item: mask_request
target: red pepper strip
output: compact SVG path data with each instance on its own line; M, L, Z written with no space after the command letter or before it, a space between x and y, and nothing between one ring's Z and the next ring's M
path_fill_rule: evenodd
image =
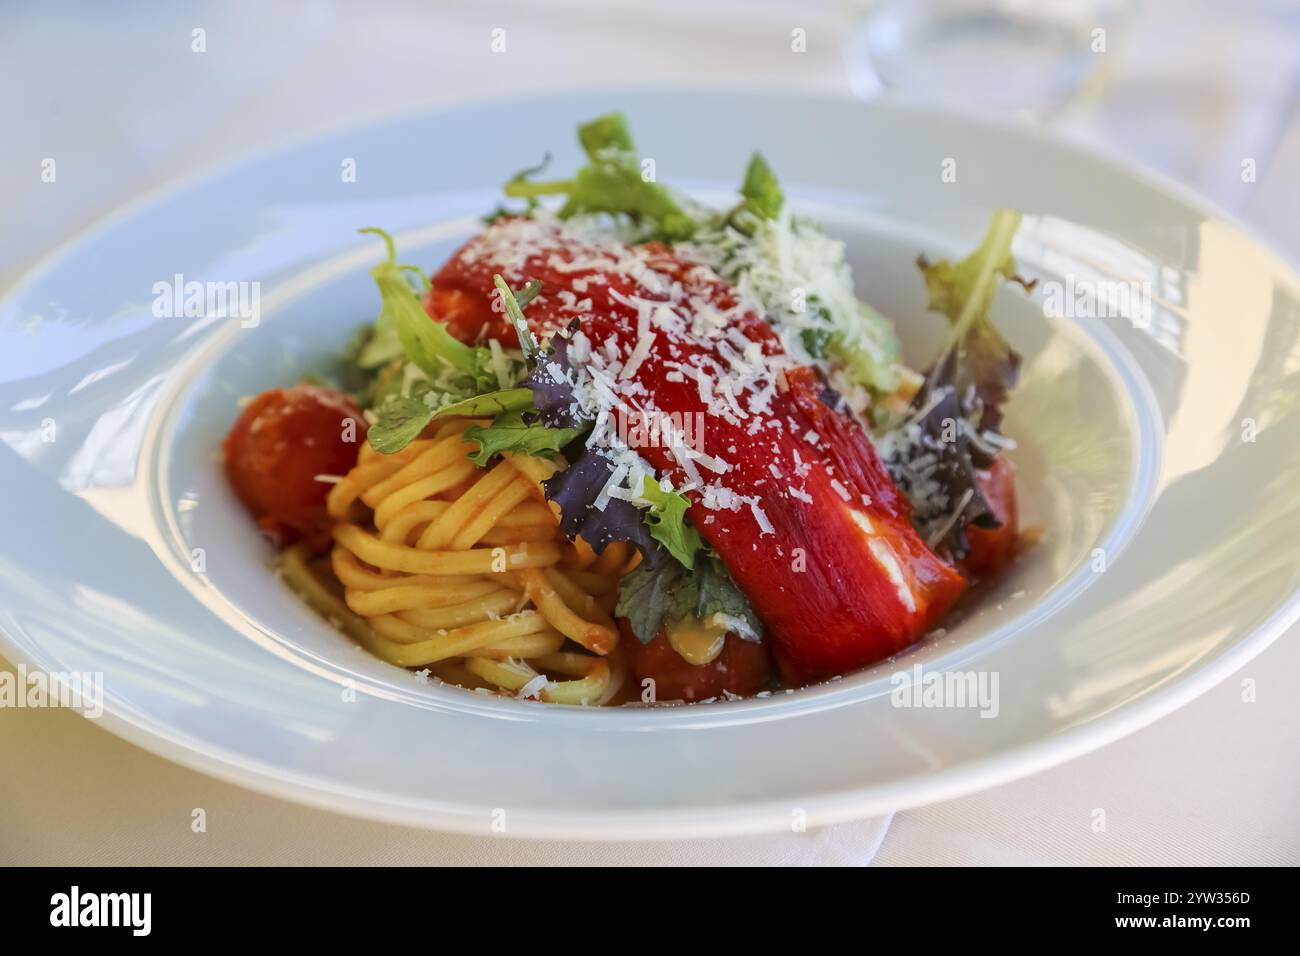
M688 492L691 521L721 558L763 622L787 682L803 683L844 673L893 655L920 638L963 591L966 581L925 546L908 521L908 508L857 422L822 403L819 375L809 366L788 371L767 412L751 410L734 421L710 412L696 379L680 373L680 366L713 359L727 367L718 340L657 329L655 344L630 380L644 388L636 401L644 407L650 396L657 411L686 420L703 413L703 452L729 466L721 476L695 462L701 479L757 504L707 509L698 490ZM495 224L466 246L434 277L433 304L457 291L456 331L470 340L481 331L508 342L514 335L492 307L492 273L501 272L514 289L533 278L542 281L542 294L525 310L530 326L539 333L568 326L574 317L597 348L613 339L625 358L638 341L638 312L629 299L671 302L670 292L654 292L632 277L643 264L680 288L679 301L729 310L736 304L733 292L714 272L659 248L610 249L587 244L545 225L509 221ZM745 312L732 320L735 327L769 356L782 354L778 337L763 317ZM679 489L691 480L689 472L667 446L651 445L636 451ZM772 530L764 533L757 513L760 508ZM483 303L475 312L466 307L473 299ZM750 396L737 397L743 410Z
M986 579L1001 573L1015 557L1019 544L1018 504L1014 486L1015 466L1004 456L998 456L989 469L975 472L980 490L995 516L1001 523L999 528L987 529L972 525L965 530L970 551L964 560L957 565L969 578Z

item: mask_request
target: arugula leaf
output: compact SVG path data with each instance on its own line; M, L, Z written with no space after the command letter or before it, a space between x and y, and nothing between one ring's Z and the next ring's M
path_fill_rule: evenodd
M465 417L481 417L501 414L514 411L531 409L533 404L532 391L525 386L489 392L446 405L436 410L434 417L460 416Z
M368 430L367 440L374 449L383 454L391 454L399 451L418 437L424 428L434 418L434 409L424 401L425 391L404 396L394 396L386 401L378 412L378 419Z
M1020 358L994 327L988 316L998 282L1003 279L1033 287L1016 274L1010 246L1022 216L1013 209L996 210L979 248L958 263L918 261L924 277L931 307L947 316L952 324L950 335L913 400L907 418L882 439L885 462L895 483L913 503L912 520L931 548L943 548L959 559L969 551L965 531L972 524L989 529L1001 525L980 490L977 471L990 466L1004 442L998 432L1004 402L1017 381Z
M474 426L466 430L464 438L479 444L479 449L468 457L478 465L486 466L493 457L505 451L536 455L554 454L581 434L581 428L550 428L533 405L533 392L528 386L480 392L469 397L417 415L408 402L394 406L393 415L397 419L392 428L382 430L381 435L386 444L408 443L433 417L452 416L479 417L494 414L494 420L488 426ZM494 283L510 321L515 328L526 359L535 366L542 351L527 325L522 309L540 293L541 283L533 279L518 293L513 292L502 276L494 274ZM476 358L476 367L485 363Z
M578 130L578 140L589 157L594 160L612 152L621 154L632 153L635 148L625 114L611 113L596 118L580 126Z
M745 200L742 207L762 219L777 219L784 202L784 194L775 175L763 156L756 151L750 159L740 191Z
M564 219L582 213L603 213L625 214L637 221L646 220L654 224L655 236L666 241L677 241L689 238L696 232L697 224L663 185L645 180L639 167L625 162L602 162L579 170L568 193L568 201L558 214Z
M669 241L690 238L699 224L666 186L644 178L625 116L608 113L578 127L578 138L588 157L588 164L579 168L571 180L530 182L523 173L505 184L504 191L507 196L534 201L542 195L562 195L567 199L559 214L562 219L583 213L606 213L629 216L633 221L649 223L656 237Z
M525 209L517 211L512 210L500 204L490 213L482 218L485 224L490 224L501 218L524 216L531 214L538 204L537 196L527 196ZM528 185L529 178L542 172L549 166L552 156L548 151L543 157L542 161L534 166L525 168L516 173L507 183L507 187L511 184L521 184Z
M836 328L830 310L815 296L810 296L807 305L811 307L817 324L800 331L802 345L813 359L830 358L837 364L852 383L868 387L881 394L890 394L898 387L900 379L898 365L901 358L901 347L889 322L866 303L854 300L855 320L846 327Z
M536 412L522 409L517 409L501 413L489 426L474 426L465 431L463 437L468 441L478 442L480 449L468 457L480 466L486 466L492 457L504 451L510 451L539 456L555 453L570 443L582 433L576 429L558 429L548 428L537 420Z
M615 614L628 620L636 637L644 644L653 640L663 626L691 616L708 623L721 613L728 629L744 639L761 640L763 628L747 599L734 582L724 564L715 556L707 556L693 574L677 562L666 562L657 567L643 563L621 579L619 597Z
M641 496L650 502L652 507L646 510L643 520L649 528L651 536L662 544L676 560L689 569L694 569L696 555L703 547L703 542L697 530L686 521L686 515L691 503L681 494L671 490L666 491L651 477L645 475Z
M417 266L397 264L394 240L383 230L371 227L358 232L379 235L385 243L388 258L372 269L372 275L381 292L382 304L377 324L376 340L382 341L384 335L395 334L406 357L436 383L450 375L473 386L490 362L490 353L485 349L476 349L457 340L443 325L430 317L407 277L413 274L426 292L429 280ZM368 360L378 360L378 356L370 356Z
M500 389L490 349L468 345L455 338L446 327L429 316L410 277L414 276L420 288L427 290L430 281L416 266L397 264L394 239L381 229L367 228L359 231L380 236L386 246L386 259L371 270L383 300L379 316L371 332L355 344L355 367L372 377L364 396L379 418L370 432L370 444L379 451L391 455L416 438L434 416L451 414L496 414L532 404L527 389ZM512 320L518 315L517 328L523 328L521 307L513 294L505 297L508 312L513 305ZM539 284L531 283L521 294L525 304L536 296Z

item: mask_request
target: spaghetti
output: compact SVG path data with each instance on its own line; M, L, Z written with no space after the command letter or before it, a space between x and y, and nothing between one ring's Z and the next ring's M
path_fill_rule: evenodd
M510 454L483 470L466 457L477 448L461 434L481 419L442 419L398 453L384 456L363 443L355 465L330 491L327 501L334 543L328 559L313 559L309 549L300 545L286 550L280 565L286 580L314 606L380 658L406 668L424 668L444 682L576 705L604 705L619 692L624 677L616 650L620 636L612 615L620 579L641 557L627 545L616 541L598 555L580 539L571 543L560 531L555 506L545 500L540 484L558 468L551 460Z

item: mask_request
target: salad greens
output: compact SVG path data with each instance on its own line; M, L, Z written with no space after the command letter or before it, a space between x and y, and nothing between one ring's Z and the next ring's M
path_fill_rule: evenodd
M508 197L529 199L530 207L541 196L564 196L566 201L558 214L562 219L585 213L607 213L625 217L650 229L646 237L672 241L686 239L695 233L698 223L683 201L654 180L649 168L638 158L625 117L620 114L608 114L579 126L578 138L587 156L587 164L579 168L571 179L533 182L528 177L536 170L526 170L512 178L503 188Z
M991 323L989 312L1000 279L1015 282L1028 289L1033 286L1017 275L1010 245L1022 218L1017 210L997 209L979 246L961 262L918 260L928 292L930 308L945 315L951 323L949 336L913 399L906 419L882 441L882 450L892 478L913 503L913 520L931 547L944 547L959 558L968 552L964 529L971 525L992 529L1001 526L980 489L976 471L989 467L1000 450L1011 443L998 432L1004 403L1018 378L1020 358Z
M386 257L371 270L382 300L378 319L351 341L337 379L358 396L372 419L368 440L379 453L397 453L440 416L462 416L488 420L463 434L479 447L470 458L483 467L505 451L565 459L568 465L542 484L546 497L560 507L560 528L571 537L581 536L599 554L611 541L628 541L644 559L622 582L617 609L642 641L651 640L663 624L692 613L703 620L721 613L742 636L758 640L763 630L747 601L689 519L690 499L646 476L640 498L629 500L604 493L615 468L608 457L581 440L593 428L574 398L578 369L564 333L541 343L528 327L524 311L542 290L537 280L513 290L500 275L493 278L500 304L518 336L519 351L463 343L424 310L430 279L416 266L398 263L393 238L380 229L365 229L385 242ZM718 213L701 208L655 180L652 163L640 159L624 116L610 113L578 127L585 162L567 179L539 179L551 159L519 172L504 185L505 196L525 203L523 210L500 209L487 218L541 215L543 199L557 197L559 219L596 215L628 226L636 241L663 240L713 268L768 317L795 359L821 362L833 396L841 396L857 411L883 412L882 399L909 394L920 378L903 366L898 341L889 322L855 296L843 244L792 211L767 159L755 151L746 166L736 206ZM1000 280L1020 281L1009 249L1021 217L1011 209L997 211L979 248L958 263L919 261L931 307L951 321L950 336L913 396L904 420L879 439L881 453L896 483L913 502L914 522L933 545L964 553L964 527L997 524L975 478L1007 442L998 433L1002 406L1017 377L1019 358L988 320L991 301Z
M644 487L641 496L651 504L645 514L644 519L652 537L663 545L678 562L687 569L694 569L697 552L703 548L703 542L697 530L687 522L686 515L691 503L677 491L663 489L659 483L647 476L643 479Z
M945 315L952 324L950 335L926 378L923 393L947 383L959 394L973 393L972 401L979 404L981 429L996 428L1001 419L1001 408L1017 379L1020 360L994 326L988 316L999 277L1029 287L1017 274L1010 247L1021 221L1020 212L1004 208L995 212L979 248L955 265L944 260L931 264L923 256L917 261L925 280L930 308Z
M695 238L698 252L746 296L757 301L771 322L782 332L786 347L793 354L811 361L826 360L838 386L865 390L870 396L885 396L895 391L902 381L901 348L889 322L855 296L842 242L827 237L818 224L793 214L786 207L783 190L766 159L758 152L752 155L740 188L742 202L720 220L709 222Z
M784 204L784 194L775 175L763 156L756 151L752 156L745 174L740 191L744 199L742 208L760 219L773 220L777 218Z
M376 335L368 348L372 354L360 356L363 363L382 361L392 357L391 338L395 336L403 354L422 371L430 382L447 381L448 387L473 392L481 388L485 381L495 381L494 375L489 378L491 359L488 349L471 347L459 341L440 323L431 321L407 276L417 277L422 292L428 292L429 280L418 266L397 264L393 238L381 229L370 227L358 231L379 235L385 243L388 258L372 269L372 276L380 290L382 305L376 324Z
M488 426L474 426L463 432L463 439L479 443L480 449L468 457L478 465L485 467L494 456L506 451L548 457L561 450L581 434L581 430L569 428L550 428L541 423L536 412L530 409L516 409L499 414Z
M389 384L372 390L374 419L367 438L374 450L387 454L399 451L415 439L434 418L449 416L494 417L490 425L471 427L464 436L481 447L470 459L483 466L503 450L536 454L555 452L578 436L577 429L551 429L542 424L532 406L532 393L527 387L491 388L501 384L491 349L461 343L441 323L431 319L408 276L415 276L420 289L427 291L430 283L419 267L397 264L394 240L383 230L371 228L360 231L379 235L385 244L388 257L371 271L381 293L382 307L372 335L357 348L356 363L360 369L392 364ZM518 332L525 359L540 351L524 319L522 309L540 293L540 283L534 281L515 294L499 276L494 279L507 313ZM510 378L521 379L523 367L511 369ZM399 345L399 355L393 355L393 341Z
M636 637L643 643L653 640L664 623L670 624L690 615L707 622L722 614L728 628L744 639L759 641L763 633L762 625L745 596L735 584L725 566L716 556L708 555L691 572L676 561L653 567L643 563L623 578L615 614L627 619Z

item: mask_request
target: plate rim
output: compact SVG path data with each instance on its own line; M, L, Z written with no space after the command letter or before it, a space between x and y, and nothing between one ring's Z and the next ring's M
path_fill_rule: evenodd
M810 825L827 825L951 799L1059 765L1137 731L1193 700L1240 669L1300 619L1299 590L1278 605L1270 616L1234 645L1175 680L1086 723L949 768L893 779L886 783L836 791L804 801ZM460 806L425 797L418 805L376 791L341 785L194 741L153 722L106 709L96 723L131 743L175 763L263 794L361 818L474 835L490 835L480 812L475 819ZM1295 259L1253 228L1174 176L1102 152L1098 146L1046 129L1003 118L896 96L865 101L838 91L788 90L727 84L693 86L623 87L601 92L602 97L680 95L696 90L760 99L772 96L789 102L830 101L992 129L1041 147L1068 147L1103 168L1172 199L1189 210L1230 225L1292 274L1297 274ZM133 215L206 182L298 148L345 135L367 135L370 131L487 107L543 103L596 91L577 89L470 99L287 137L168 179L93 219L18 272L0 294L0 308L22 295L65 257ZM651 808L590 814L513 810L509 838L626 840L738 835L775 831L789 826L789 799L718 809ZM0 624L0 647L13 663L40 666Z

